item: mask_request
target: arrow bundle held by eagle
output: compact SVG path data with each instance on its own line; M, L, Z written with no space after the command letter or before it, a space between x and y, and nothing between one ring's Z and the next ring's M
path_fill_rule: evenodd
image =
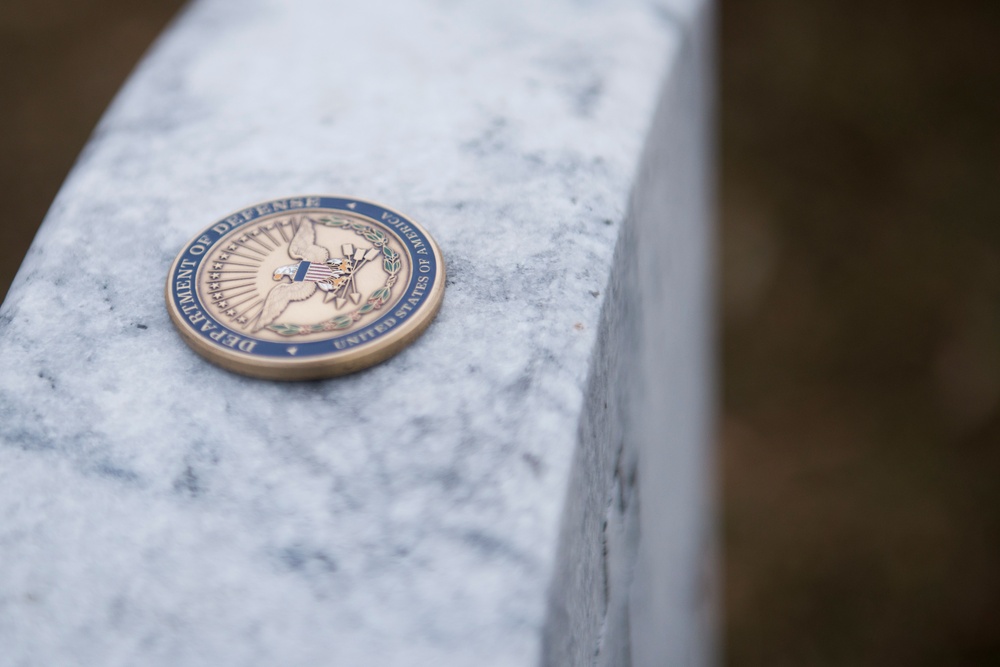
M343 257L331 258L329 249L316 244L314 221L304 215L302 222L298 227L289 243L288 250L290 258L301 261L279 267L273 272L273 279L279 282L269 292L263 304L261 312L253 329L256 332L274 322L284 311L291 302L309 299L318 289L324 292L324 302L335 301L336 308L340 309L349 299L357 305L363 296L358 290L356 283L357 272L368 262L380 255L379 248L357 248L351 243L342 244ZM285 277L290 278L290 282L284 282Z

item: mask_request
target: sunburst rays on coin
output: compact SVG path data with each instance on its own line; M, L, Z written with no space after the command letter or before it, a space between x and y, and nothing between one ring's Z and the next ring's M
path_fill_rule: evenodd
M291 303L308 299L319 290L324 292L324 303L335 301L335 310L341 309L348 300L357 304L363 296L357 291L356 274L363 266L382 253L378 248L356 247L352 244L343 244L344 257L332 258L328 248L316 243L316 220L303 215L260 227L234 239L214 257L210 269L209 297L221 313L242 329L255 333L274 323ZM277 267L270 276L277 284L270 288L263 297L257 279L266 260L284 248L289 259L299 261Z
M209 298L223 316L227 316L232 323L244 329L259 316L259 309L265 303L256 286L256 277L263 262L276 248L259 238L259 234L245 234L234 239L214 256L209 266ZM271 237L272 244L278 245L277 241Z

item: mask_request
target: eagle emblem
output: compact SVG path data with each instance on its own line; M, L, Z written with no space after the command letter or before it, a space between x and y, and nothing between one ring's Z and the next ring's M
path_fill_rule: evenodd
M349 299L356 304L361 300L361 294L356 290L355 277L362 266L381 254L379 248L356 248L351 244L344 244L342 248L344 256L334 259L328 249L316 243L315 221L304 215L288 245L288 257L299 262L281 266L274 270L271 278L278 283L268 292L252 332L256 332L266 327L278 319L291 302L302 301L312 297L318 289L324 293L324 303L334 300L336 308L340 309Z

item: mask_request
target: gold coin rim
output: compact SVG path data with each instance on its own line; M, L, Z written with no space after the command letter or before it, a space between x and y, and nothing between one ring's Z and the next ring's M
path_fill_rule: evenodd
M323 194L272 198L242 207L217 219L213 224L241 211L279 199L303 198L342 199L372 205L399 217L422 232L428 241L439 269L422 307L411 313L390 332L370 343L362 343L352 348L306 358L288 358L258 357L208 342L196 333L172 301L172 278L186 249L212 226L205 227L182 245L167 274L164 295L170 319L187 345L205 359L229 371L251 377L272 380L310 380L336 377L356 372L373 366L397 354L416 340L429 326L441 309L447 274L443 256L435 240L422 225L409 216L374 201L342 195ZM323 210L341 210L312 207L300 211ZM367 220L373 220L363 214L346 211ZM198 292L198 300L203 303L202 295ZM411 264L415 265L411 254Z

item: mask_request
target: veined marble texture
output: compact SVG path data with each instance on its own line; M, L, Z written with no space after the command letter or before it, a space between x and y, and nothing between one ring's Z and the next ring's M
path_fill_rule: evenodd
M156 44L111 106L53 205L0 311L0 666L432 665L525 666L592 656L595 663L676 664L700 661L691 590L677 588L704 549L703 455L710 404L705 156L701 52L707 2L399 0L359 4L320 0L196 0ZM224 215L260 200L311 193L355 195L397 209L424 225L442 247L449 279L441 313L420 340L389 361L355 375L320 382L280 383L249 379L212 366L186 347L168 319L162 292L168 267L185 240ZM646 503L674 503L662 511L608 510L603 526L579 497L585 487L596 507L633 492L636 467ZM637 619L670 628L633 644ZM633 567L656 591L630 597ZM644 460L644 434L670 441ZM660 412L644 396L671 401L678 390L685 397ZM650 265L632 250L661 247ZM643 477L644 461L669 478Z

